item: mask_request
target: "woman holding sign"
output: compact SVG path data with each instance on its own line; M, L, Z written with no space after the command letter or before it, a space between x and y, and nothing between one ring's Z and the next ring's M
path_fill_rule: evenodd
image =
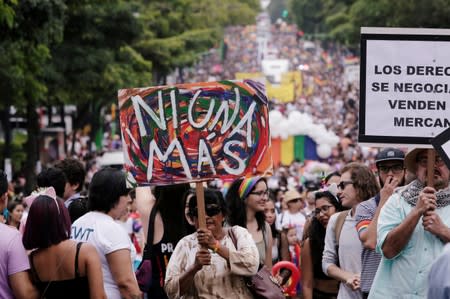
M169 298L234 298L249 299L253 298L241 276L250 276L256 274L259 262L257 249L247 230L237 226L230 228L223 228L224 220L227 214L223 198L220 192L206 189L204 193L206 212L206 229L199 229L194 233L187 236L179 241L173 253L168 265L166 274L165 289ZM198 221L197 200L196 195L189 202L189 214L198 229ZM235 245L228 230L232 230L237 241Z

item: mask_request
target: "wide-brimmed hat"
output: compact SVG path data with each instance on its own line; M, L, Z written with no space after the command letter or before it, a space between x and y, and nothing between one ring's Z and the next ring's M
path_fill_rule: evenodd
M409 151L408 152L405 157L404 164L406 168L409 172L415 173L417 169L417 156L418 154L427 149L421 148L416 148Z
M302 199L302 196L298 191L294 190L289 190L285 192L284 197L284 201L287 203L293 200L298 199Z

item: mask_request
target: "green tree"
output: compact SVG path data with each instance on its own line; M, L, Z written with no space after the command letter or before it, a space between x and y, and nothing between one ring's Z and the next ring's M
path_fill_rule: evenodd
M0 62L0 82L1 96L0 107L3 111L2 123L8 128L9 116L5 111L10 105L14 105L18 110L26 116L27 122L28 139L25 145L27 156L24 167L26 173L28 191L34 186L35 179L34 172L38 155L37 141L39 127L36 109L46 97L47 89L44 78L44 69L50 58L50 48L52 44L59 42L62 38L63 20L65 5L62 0L23 0L12 6L5 5L2 1L2 16L7 15L6 22L0 23ZM5 156L10 158L9 145L10 137L6 137ZM5 6L7 11L5 15Z
M16 0L12 0L8 1L11 3L7 4L4 0L0 0L0 24L6 23L7 27L12 27L15 13L13 7L19 2Z
M307 33L314 33L315 28L319 28L331 39L356 48L359 44L360 28L365 26L370 27L397 27L426 28L448 28L450 24L450 20L448 16L450 12L450 7L447 0L431 0L427 1L423 0L415 1L401 0L397 1L381 0L317 0L313 1L301 0L290 0L290 7L293 18L297 25Z
M135 1L113 0L98 1L90 0L73 1L55 0L11 0L7 2L0 0L0 86L1 90L0 113L2 121L10 119L7 113L9 106L14 105L27 120L27 140L24 149L26 153L25 171L29 190L35 185L35 164L38 159L38 139L40 135L36 107L48 107L72 104L77 106L77 114L74 120L75 129L91 124L91 141L100 126L100 111L117 101L117 89L150 85L164 81L165 76L176 68L193 64L202 52L219 43L224 26L254 23L259 7L259 0L227 0L221 1L209 0ZM9 150L10 146L5 146L5 151Z
M91 140L95 139L96 134L101 125L99 111L117 101L117 90L126 87L148 85L152 77L151 72L152 66L151 62L146 60L131 45L142 35L142 28L135 16L135 6L127 2L110 0L111 1L98 1L70 2L67 12L64 33L64 41L52 48L52 63L46 68L47 82L49 89L49 104L77 104L77 112L74 119L74 129L81 128L88 124L91 126Z
M219 42L224 27L228 25L234 25L251 24L255 22L255 18L259 8L259 2L255 0L248 0L244 1L232 0L217 1L213 0L175 0L173 1L149 1L139 7L139 18L144 28L143 38L136 43L136 47L142 55L153 63L154 83L159 84L164 83L166 75L177 67L182 67L190 65L196 61L201 53L207 50Z

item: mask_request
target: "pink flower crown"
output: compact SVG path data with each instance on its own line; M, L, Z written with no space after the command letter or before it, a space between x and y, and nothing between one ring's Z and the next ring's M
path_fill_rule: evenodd
M331 183L330 185L326 186L321 186L323 187L316 192L326 192L326 191L330 193L335 197L336 201L340 202L340 201L337 195L338 191L338 188L336 183Z

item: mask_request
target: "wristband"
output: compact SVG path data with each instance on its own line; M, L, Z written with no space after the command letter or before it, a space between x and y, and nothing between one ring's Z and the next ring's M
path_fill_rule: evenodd
M213 252L216 253L217 253L217 250L218 252L220 245L220 243L217 239L216 241L213 248Z

